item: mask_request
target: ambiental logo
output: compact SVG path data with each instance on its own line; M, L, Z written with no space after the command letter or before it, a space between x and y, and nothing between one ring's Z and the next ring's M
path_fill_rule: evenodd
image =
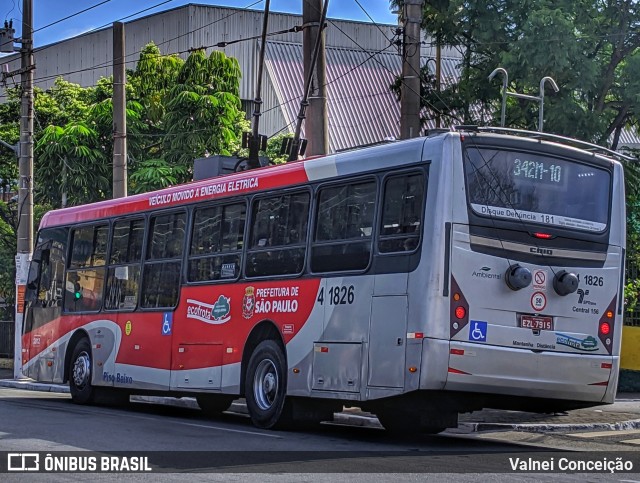
M472 276L478 278L490 279L494 279L498 280L502 278L500 274L492 273L488 273L492 270L490 267L484 266L480 268L480 271L473 271Z

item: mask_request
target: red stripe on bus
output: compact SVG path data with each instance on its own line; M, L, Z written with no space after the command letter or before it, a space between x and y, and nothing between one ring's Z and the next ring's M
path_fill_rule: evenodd
M456 369L449 367L448 370L449 373L455 374L468 375L472 375L472 374L467 372Z
M43 216L40 227L44 227L71 224L114 216L120 216L145 211L180 206L191 203L230 197L251 192L255 192L304 183L308 181L303 161L288 164L231 174L214 178L198 181L153 192L130 196L113 200L107 200L83 206L66 208L49 212Z

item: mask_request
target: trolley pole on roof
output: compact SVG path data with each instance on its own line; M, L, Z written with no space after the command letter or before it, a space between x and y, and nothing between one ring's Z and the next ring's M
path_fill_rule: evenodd
M33 17L32 0L23 0L23 13L21 47L21 104L20 125L18 199L17 216L18 221L17 234L15 336L14 369L14 378L22 378L22 334L24 311L24 298L33 246L33 130L34 123L33 104L33 71L35 67L33 60Z

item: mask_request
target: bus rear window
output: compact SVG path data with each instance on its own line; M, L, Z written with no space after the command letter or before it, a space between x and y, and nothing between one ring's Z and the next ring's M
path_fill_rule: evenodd
M486 148L466 148L464 161L468 201L473 212L480 215L529 223L535 223L592 232L603 232L608 224L611 175L607 170L584 164L541 154Z

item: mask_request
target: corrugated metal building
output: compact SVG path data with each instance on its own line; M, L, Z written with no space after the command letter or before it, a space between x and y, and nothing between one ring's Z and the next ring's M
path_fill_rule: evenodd
M400 105L389 88L401 71L401 57L392 41L396 26L329 19L325 37L327 68L328 123L331 152L400 136ZM260 46L259 39L263 22L263 11L194 4L190 4L128 22L125 27L127 68L134 69L142 47L153 41L164 54L177 53L185 59L191 49L205 47L209 53L217 43L253 38L221 49L228 55L238 59L243 74L240 87L240 95L248 113L252 112ZM265 60L265 75L263 79L260 132L270 136L282 131L293 131L303 88L302 32L268 36ZM36 76L36 85L44 89L50 87L58 76L83 86L95 85L99 78L111 76L112 50L112 28L107 28L35 49ZM459 54L455 50L443 49L442 81L446 85L458 77ZM301 15L270 13L268 32L276 32L302 25ZM7 63L9 71L19 69L19 55L0 58L0 64ZM421 51L423 62L435 57L435 49L425 42ZM621 144L638 142L636 136L625 131ZM0 89L0 103L5 92Z
M401 60L396 46L391 44L396 26L329 19L326 31L327 85L330 140L330 150L335 151L399 136L400 106L388 88L401 71ZM125 23L127 68L134 69L142 48L151 41L158 45L163 54L177 53L185 59L190 49L205 47L209 53L213 44L260 36L263 20L263 11L191 4ZM259 131L270 136L284 130L293 131L303 87L302 32L269 36L267 42L265 73L262 92L263 105ZM112 28L107 28L35 49L36 85L45 89L51 86L57 77L85 86L95 85L99 78L111 75L112 49ZM259 40L253 39L230 45L220 50L238 59L242 72L240 94L248 112L252 112L260 46ZM270 13L268 32L277 32L302 24L301 15ZM15 55L0 59L0 63L8 63L11 71L19 68L19 57ZM432 48L424 45L422 54L425 59L436 56ZM453 65L458 61L446 56L454 53L445 51L445 63ZM0 103L4 94L0 91Z

